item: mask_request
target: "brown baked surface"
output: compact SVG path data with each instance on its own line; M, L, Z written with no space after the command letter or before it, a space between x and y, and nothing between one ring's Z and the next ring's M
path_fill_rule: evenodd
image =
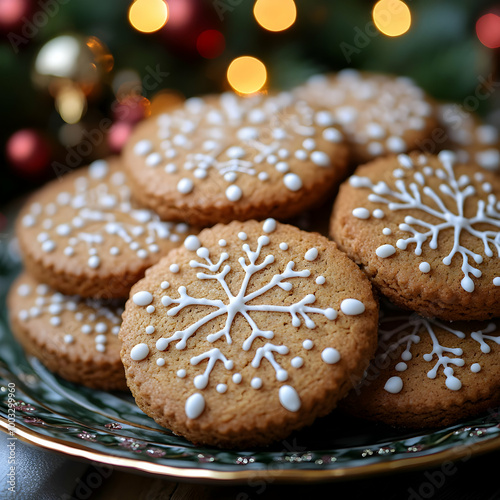
M66 294L106 299L126 297L132 285L142 277L146 269L155 263L169 251L179 245L190 231L186 224L162 223L152 211L140 208L132 202L129 188L119 158L111 158L105 161L100 160L83 169L78 170L48 184L32 195L19 215L16 230L25 266L29 273L40 281ZM90 262L98 258L98 265L93 267ZM117 256L111 253L117 248ZM67 254L69 247L72 255Z
M330 241L316 233L306 233L294 227L278 223L272 232L273 222L247 221L215 226L200 233L199 240L213 262L218 263L220 257L226 258L217 269L193 268L190 263L207 263L200 249L198 253L181 246L147 271L146 277L132 288L120 333L123 344L121 353L129 386L140 408L160 424L196 443L226 447L260 446L285 437L294 430L311 424L315 418L327 414L360 378L375 351L378 308L369 282L360 270ZM279 282L292 284L291 289L272 286L262 294L245 302L249 305L292 306L313 293L315 300L308 305L323 311L307 313L316 326L309 329L299 311L300 326L293 326L291 312L252 310L247 313L257 328L274 333L273 338L256 337L247 351L241 348L253 331L248 321L238 311L229 327L230 345L224 336L210 343L206 339L207 335L214 334L223 328L229 315L221 307L188 303L174 315L167 315L177 304L163 305L162 298L167 296L174 300L180 297L179 286L191 297L229 302L228 295L218 280L196 278L199 272L211 275L226 271L225 283L235 297L241 290L246 297L270 283L274 275L284 273L290 261L295 262L294 272L311 271L309 276L282 278ZM220 361L216 361L205 389L194 387L195 376L203 374L209 364L206 358L193 366L190 359L217 347L234 365L230 370ZM167 338L205 318L214 311L224 312L198 328L186 341L186 348L178 349L177 339L161 351L155 345L160 338ZM256 251L259 237L264 244L255 260L256 267L267 259L265 268L249 273L248 287L243 286L245 275L240 258L249 263L249 256L242 247L248 244L247 251ZM289 348L287 353L271 352L281 368L274 369L269 359L263 358L258 367L251 364L259 349L268 343ZM289 411L280 403L279 390L284 385L293 386L302 402L299 411ZM186 402L195 392L204 396L205 408L197 418L186 416ZM358 299L366 308L355 315L346 315L339 306L346 298ZM321 359L325 348L337 349L341 359L329 365ZM132 348L146 343L148 352L142 360L132 359ZM136 304L139 292L151 293L141 306ZM250 383L256 377L261 379L262 387L256 390ZM303 366L294 368L291 359L302 357ZM216 389L219 384L225 384L228 390L221 395ZM304 340L313 340L314 346L308 350L303 345ZM232 378L236 372L242 376L241 383L235 383ZM179 369L187 370L185 379L176 376ZM287 379L278 378L279 370L287 370ZM314 251L307 253L313 247L319 252L310 262L304 256L314 257ZM330 308L338 313L335 319L325 310ZM146 333L147 326L154 326L154 334ZM282 242L288 243L288 250L279 249ZM156 364L160 357L166 362L162 367ZM315 281L321 276L326 279L322 285ZM169 282L168 288L162 289L161 282ZM269 263L270 255L276 258Z
M36 357L49 369L69 381L102 390L127 390L123 367L119 354L121 345L118 334L123 303L114 301L106 303L95 300L63 295L31 278L28 274L24 273L19 276L10 289L8 300L10 320L13 332L27 353Z
M498 320L494 322L456 322L452 323L426 319L414 313L393 312L382 318L379 335L379 346L376 357L370 365L363 381L341 404L343 409L357 416L371 420L381 421L397 427L423 428L430 427L445 427L467 417L479 414L500 405L500 324ZM391 377L399 377L403 383L402 389L396 393L389 392L384 388ZM407 367L406 371L398 371L395 366L403 362ZM407 350L412 358L405 362L401 355ZM454 370L449 379L444 373L449 367ZM444 357L448 357L460 364L443 361ZM444 349L442 357L437 353L437 349ZM428 378L428 371L432 374L436 373L435 378ZM423 358L432 354L429 361ZM473 337L482 338L480 342Z
M402 307L408 308L427 316L433 316L448 320L481 320L500 316L500 212L498 204L500 197L500 177L477 166L456 164L452 153L442 152L437 157L414 154L382 158L358 168L353 176L341 186L332 215L330 233L341 249L359 264L381 293ZM461 209L471 230L464 226L460 233L454 224L461 221L445 218L458 215ZM449 222L451 226L441 228L436 237L437 248L431 248L432 234L421 236L437 226ZM416 254L417 243L408 242L405 250L400 245L402 240L422 237L421 255ZM386 258L377 255L377 249L383 245L391 245L395 252ZM448 266L442 260L453 254L456 235L458 243L466 250L455 252ZM366 210L367 219L356 217L353 212L356 208ZM436 212L429 213L417 206L419 196L422 203ZM465 260L476 271L462 271ZM463 194L450 196L441 190L452 192L455 188ZM487 239L487 246L492 255L487 257L483 238ZM429 264L429 272L420 271L420 265ZM397 198L393 193L403 194L405 190L409 197ZM483 206L488 222L480 222L482 215ZM476 253L483 262L475 262L474 256L468 252ZM394 209L387 202L399 204ZM454 183L460 181L460 186L453 188ZM423 227L416 219L428 225ZM391 234L382 233L387 228ZM405 226L405 220L412 222Z
M272 217L283 219L295 215L327 198L347 173L348 158L342 135L331 123L331 115L320 108L297 102L287 93L269 96L260 95L246 98L227 93L216 96L188 99L183 106L168 113L153 117L139 124L126 146L123 153L135 198L144 205L154 210L167 220L183 220L195 225L208 226L216 223Z
M408 152L414 149L422 149L437 124L434 114L434 102L410 78L347 69L333 74L313 76L304 84L294 89L294 96L313 105L320 105L331 111L335 119L335 124L344 133L351 151L352 161L356 165L387 154Z

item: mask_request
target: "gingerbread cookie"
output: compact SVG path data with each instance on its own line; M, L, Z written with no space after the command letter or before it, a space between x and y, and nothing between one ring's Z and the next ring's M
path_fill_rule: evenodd
M261 446L285 437L292 431L312 423L315 418L327 414L360 378L375 350L378 310L369 282L360 270L326 238L269 219L262 223L252 221L218 225L186 239L184 246L173 251L158 264L148 270L145 277L132 288L120 333L123 342L122 353L128 384L140 408L162 425L194 442L225 447Z
M419 148L419 143L427 138L437 123L433 115L433 106L431 101L419 87L409 78L372 73L362 73L352 69L347 69L334 74L313 76L306 83L294 89L294 96L313 105L320 105L327 108L333 116L335 125L342 130L348 141L351 150L353 162L357 164L381 156L393 153L401 153Z
M16 281L11 288L8 299L10 319L13 332L26 351L37 358L49 369L69 381L104 390L127 390L123 366L120 359L120 343L118 335L123 309L123 302L112 301L104 302L93 299L82 299L76 296L64 295L36 281L24 272Z
M124 156L136 199L157 212L162 218L170 220L185 220L196 225L207 225L234 220L261 219L271 216L282 218L291 217L327 197L345 175L347 164L347 148L330 112L293 101L291 94L283 93L269 97L260 95L246 98L226 93L219 96L187 99L183 106L166 114L150 118L138 126L125 148Z
M331 235L342 250L361 266L381 292L397 304L425 315L453 321L474 319L481 320L500 316L500 177L477 166L457 164L455 154L444 150L437 157L415 154L385 158L358 168L355 174L341 188L335 203L331 224Z
M445 133L446 141L443 148L455 151L460 162L465 163L475 163L488 170L496 171L500 171L500 135L498 130L494 126L485 124L474 114L465 112L459 105L450 103L441 105L437 108L439 121L441 126Z
M379 332L379 347L375 358L370 365L362 382L342 403L343 408L353 414L367 419L381 421L397 427L441 427L450 425L461 419L479 414L500 404L500 322L461 322L451 323L422 317L415 313L392 312L382 316Z
M144 275L144 271L172 249L180 244L190 231L187 225L161 221L157 215L149 210L137 207L131 200L131 193L118 158L94 162L88 167L65 176L48 184L32 196L19 216L17 227L17 234L27 270L42 283L46 283L62 293L107 299L127 296L131 286Z

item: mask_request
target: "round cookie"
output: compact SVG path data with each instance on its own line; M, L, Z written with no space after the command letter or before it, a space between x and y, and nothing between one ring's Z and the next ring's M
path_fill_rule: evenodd
M343 135L332 124L332 117L329 112L295 101L290 93L267 96L259 95L245 98L227 93L221 95L187 99L183 106L168 113L153 117L140 124L125 147L124 156L136 199L157 212L163 218L169 220L186 220L193 224L206 226L233 220L263 219L269 216L287 218L299 213L327 197L345 175L347 164L347 148L343 143Z
M484 124L475 114L465 112L458 104L449 103L438 106L437 110L439 122L445 133L446 141L443 148L455 151L460 162L465 163L475 163L488 170L500 172L500 135L498 129L491 125Z
M105 302L96 300L64 295L37 281L24 272L15 282L10 289L8 300L10 320L13 332L27 353L36 357L49 369L69 381L102 390L126 390L127 386L120 357L120 343L118 336L124 302L110 301Z
M331 235L341 249L360 265L380 291L395 303L423 314L447 320L482 320L500 316L500 177L477 166L458 164L453 153L444 150L437 157L416 154L395 156L378 160L358 168L353 176L341 186L334 208L331 223Z
M145 270L181 243L190 231L187 225L161 221L157 215L149 210L137 207L131 200L131 194L118 158L94 161L90 166L71 173L48 184L32 196L19 216L16 229L26 268L33 277L63 293L105 299L127 297L131 286L143 276Z
M333 115L335 124L345 135L351 150L352 162L361 163L383 155L406 152L419 147L420 142L427 138L436 125L436 121L433 115L433 105L429 97L410 78L373 73L362 73L352 69L347 69L334 74L313 76L304 84L293 90L295 97L314 105L320 105L328 109Z
M218 225L186 240L184 246L172 252L158 264L148 270L145 277L132 288L120 333L123 344L121 353L129 386L140 408L160 424L196 443L226 447L260 446L285 437L292 431L312 423L315 418L329 413L340 399L359 381L375 350L378 310L369 282L360 270L327 238L267 219L264 223L252 221Z
M428 427L444 427L464 418L476 415L500 405L500 322L460 322L450 323L422 317L415 313L393 312L381 317L379 333L379 348L362 381L342 403L342 407L348 412L366 419L380 421L399 427L423 428Z

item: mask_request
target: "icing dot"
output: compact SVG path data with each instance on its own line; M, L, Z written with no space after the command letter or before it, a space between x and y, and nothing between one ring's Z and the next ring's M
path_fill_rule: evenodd
M27 227L31 227L35 225L36 224L36 220L35 217L29 214L23 217L22 222L23 226Z
M74 338L71 334L68 334L64 335L64 342L68 344L70 344L74 342Z
M240 373L235 373L232 377L232 381L236 384L237 384L241 383L242 379L242 377Z
M59 317L55 316L56 317L52 317L50 320L51 325L55 326L59 326L61 323L61 319Z
M107 339L105 335L101 334L101 335L96 336L95 341L96 343L100 343L103 344L107 342Z
M132 298L133 301L136 305L141 306L146 306L150 304L153 300L153 298L152 294L146 291L142 291L135 293Z
M152 149L152 143L148 140L142 140L138 142L137 142L134 147L134 153L139 156L143 156L149 153Z
M370 216L370 212L368 209L360 207L353 209L352 214L353 216L359 219L368 219Z
M182 178L178 183L177 185L177 189L180 193L185 194L189 194L193 189L194 185L192 180L187 178Z
M402 379L398 376L395 376L388 379L384 387L385 390L390 393L395 394L400 393L403 387L403 383Z
M450 390L457 391L461 389L462 385L461 381L457 378L451 375L447 377L445 383L446 385Z
M379 209L375 209L373 212L373 216L378 219L380 219L384 218L385 215L383 211Z
M165 359L163 358L158 358L156 362L157 365L160 366L164 366L165 364Z
M341 306L341 310L344 314L349 315L357 315L361 314L365 311L365 307L363 303L356 299L349 298L342 301Z
M262 380L258 377L253 377L251 381L251 387L255 389L260 389L262 386Z
M292 387L288 385L285 385L279 388L279 400L282 406L289 411L293 412L297 412L301 407L301 403L300 398L296 390Z
M315 248L310 248L306 253L304 257L306 261L314 261L318 256L318 250Z
M220 245L218 246L225 247L227 244L226 240L222 239L220 239L218 243Z
M500 286L500 277L495 277L493 280L493 284L496 286Z
M101 334L106 332L108 328L105 322L100 322L96 324L94 330L95 328L96 333L100 333Z
M98 268L100 265L100 260L98 256L94 255L93 255L88 259L88 263L89 267L94 268Z
M149 352L149 348L147 344L143 343L142 343L135 345L132 349L130 354L133 361L140 361L144 359L148 356Z
M328 128L323 131L323 138L329 142L335 143L338 142L342 141L343 137L340 131L334 128Z
M331 165L330 164L330 160L329 156L325 153L320 151L313 151L310 156L312 162L319 166L323 167Z
M151 325L150 325L148 326L147 326L145 330L146 332L146 334L151 334L155 332L155 327Z
M281 161L277 163L276 163L275 167L276 171L280 172L281 173L285 173L289 171L289 166L287 162Z
M388 244L384 244L376 249L376 255L381 258L387 258L395 254L396 250L392 245Z
M153 314L151 313L155 312L155 307L153 305L149 305L150 306L147 306L146 310L149 314Z
M197 236L193 235L191 235L186 238L184 242L184 246L189 250L191 251L195 251L202 246Z
M303 366L304 362L303 358L299 356L292 358L291 362L291 366L298 369L299 368Z
M121 250L117 247L115 246L110 248L110 254L114 256L119 255L120 251Z
M229 172L225 174L224 175L224 180L225 180L230 183L232 183L236 181L238 177L236 172Z
M191 419L195 419L199 417L203 412L205 408L205 400L203 396L199 393L195 393L189 397L186 401L185 406L185 412L187 417Z
M481 367L479 363L475 363L471 365L471 370L473 373L477 373L481 371Z
M293 191L297 191L302 188L302 182L301 178L297 175L293 173L289 173L284 176L283 181L285 185L289 190Z
M406 144L402 138L396 136L392 136L387 139L386 144L389 151L396 153L400 153L406 150Z
M283 242L279 244L280 249L284 251L288 250L288 244L284 242Z
M243 241L247 240L248 237L246 233L245 232L242 232L238 233L238 238Z
M217 384L216 389L218 393L223 394L227 391L227 386L228 385L220 383L222 384Z
M313 348L314 344L312 340L311 340L308 339L303 342L303 348L306 350L311 350Z
M163 290L168 289L170 285L168 281L163 281L160 286Z
M429 273L431 269L431 267L429 263L427 262L423 262L419 264L419 270L423 273Z
M148 255L147 251L143 249L139 249L137 252L137 256L140 258L146 258Z
M336 364L341 358L339 351L333 348L327 348L322 351L321 357L324 362L328 364Z
M269 218L265 220L263 226L263 231L267 233L269 233L273 232L276 228L276 222L274 219L270 218Z
M174 263L175 264L171 264L169 268L170 271L175 274L176 273L178 273L180 268L179 269L179 265Z
M324 276L318 276L316 279L316 283L319 285L323 285L324 284L326 280Z
M383 234L387 236L392 234L392 230L389 228L384 228L382 232Z
M81 332L84 334L90 334L92 331L92 327L90 325L86 324L81 327Z
M397 371L401 372L406 370L407 368L407 364L403 362L398 362L395 367L396 371Z
M155 152L156 153L152 153L147 156L145 162L148 166L152 167L156 166L161 163L162 159L161 155L160 154Z
M31 287L27 284L23 284L18 287L17 292L19 296L28 296L31 292Z
M45 241L44 241L42 245L42 250L45 252L49 253L55 250L56 246L56 243L53 241L49 239Z
M176 374L178 378L185 378L186 376L186 371L185 369L181 369L177 371Z
M225 194L226 194L227 199L234 202L239 200L242 196L242 192L240 188L238 186L234 185L230 185L226 190Z
M260 172L258 175L259 180L264 181L268 180L269 176L266 172Z

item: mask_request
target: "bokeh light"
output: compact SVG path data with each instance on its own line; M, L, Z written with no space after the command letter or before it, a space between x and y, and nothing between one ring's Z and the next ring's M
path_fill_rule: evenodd
M150 33L157 31L164 26L168 19L168 8L166 2L163 0L135 0L131 6L128 13L129 20L132 26L137 30L141 32Z
M391 37L396 37L402 35L408 31L411 25L411 14L410 10L406 4L399 0L381 0L375 4L372 13L373 21L380 32Z
M479 18L476 24L476 31L478 38L483 45L489 48L500 48L500 16L492 13L488 13Z
M243 94L251 94L260 90L264 85L267 79L267 73L265 65L257 58L249 56L242 56L233 60L229 66L227 72L227 78L229 83L234 90Z
M203 57L207 59L213 59L219 56L224 52L225 48L225 39L223 34L217 30L212 29L204 31L198 36L196 44L197 50L199 54Z
M294 0L257 0L254 6L253 12L256 20L262 27L269 31L277 32L282 31L290 27L295 22L297 14L296 6Z

